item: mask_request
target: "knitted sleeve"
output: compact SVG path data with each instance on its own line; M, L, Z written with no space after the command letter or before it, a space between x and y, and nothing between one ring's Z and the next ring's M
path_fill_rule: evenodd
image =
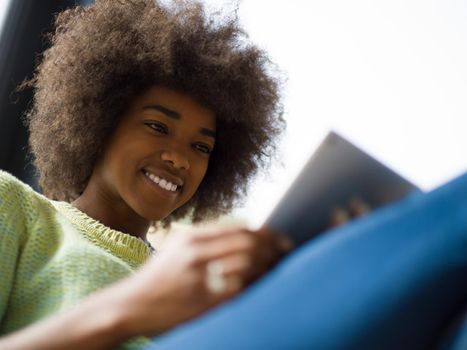
M27 217L26 212L27 192L24 184L6 172L0 171L0 323L1 323L5 313L14 280L17 260L20 253L21 242L25 238Z

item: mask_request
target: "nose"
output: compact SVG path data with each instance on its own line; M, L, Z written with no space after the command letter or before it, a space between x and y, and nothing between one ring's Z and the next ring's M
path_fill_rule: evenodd
M175 150L164 150L161 155L161 159L165 162L170 163L174 168L179 169L188 170L190 166L187 157L180 152Z

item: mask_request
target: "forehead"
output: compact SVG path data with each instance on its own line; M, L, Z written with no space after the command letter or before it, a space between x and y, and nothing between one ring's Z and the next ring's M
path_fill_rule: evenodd
M175 118L186 123L193 123L209 129L215 130L216 120L214 112L197 102L194 98L187 94L162 86L157 85L150 88L141 95L137 97L132 101L130 109L136 111L145 111L145 113L158 113L152 108L147 108L153 106L159 106L176 113Z

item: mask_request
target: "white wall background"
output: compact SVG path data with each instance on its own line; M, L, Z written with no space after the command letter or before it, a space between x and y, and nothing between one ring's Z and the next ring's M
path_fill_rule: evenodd
M252 40L270 52L272 58L288 76L285 104L288 129L281 149L284 166L275 168L270 179L259 178L251 188L249 198L243 207L236 210L234 215L246 219L254 225L262 221L329 129L334 129L424 189L428 190L467 170L467 0L399 0L385 1L363 0L243 0L240 4L240 17Z

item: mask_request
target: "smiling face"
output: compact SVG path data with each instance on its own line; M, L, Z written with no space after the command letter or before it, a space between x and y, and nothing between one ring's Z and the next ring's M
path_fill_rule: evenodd
M94 181L110 200L126 205L142 218L153 221L162 219L187 202L196 192L207 170L210 154L214 147L216 123L214 113L202 106L189 96L171 89L155 85L140 96L135 98L125 112L107 145L102 157L96 165L90 181Z

